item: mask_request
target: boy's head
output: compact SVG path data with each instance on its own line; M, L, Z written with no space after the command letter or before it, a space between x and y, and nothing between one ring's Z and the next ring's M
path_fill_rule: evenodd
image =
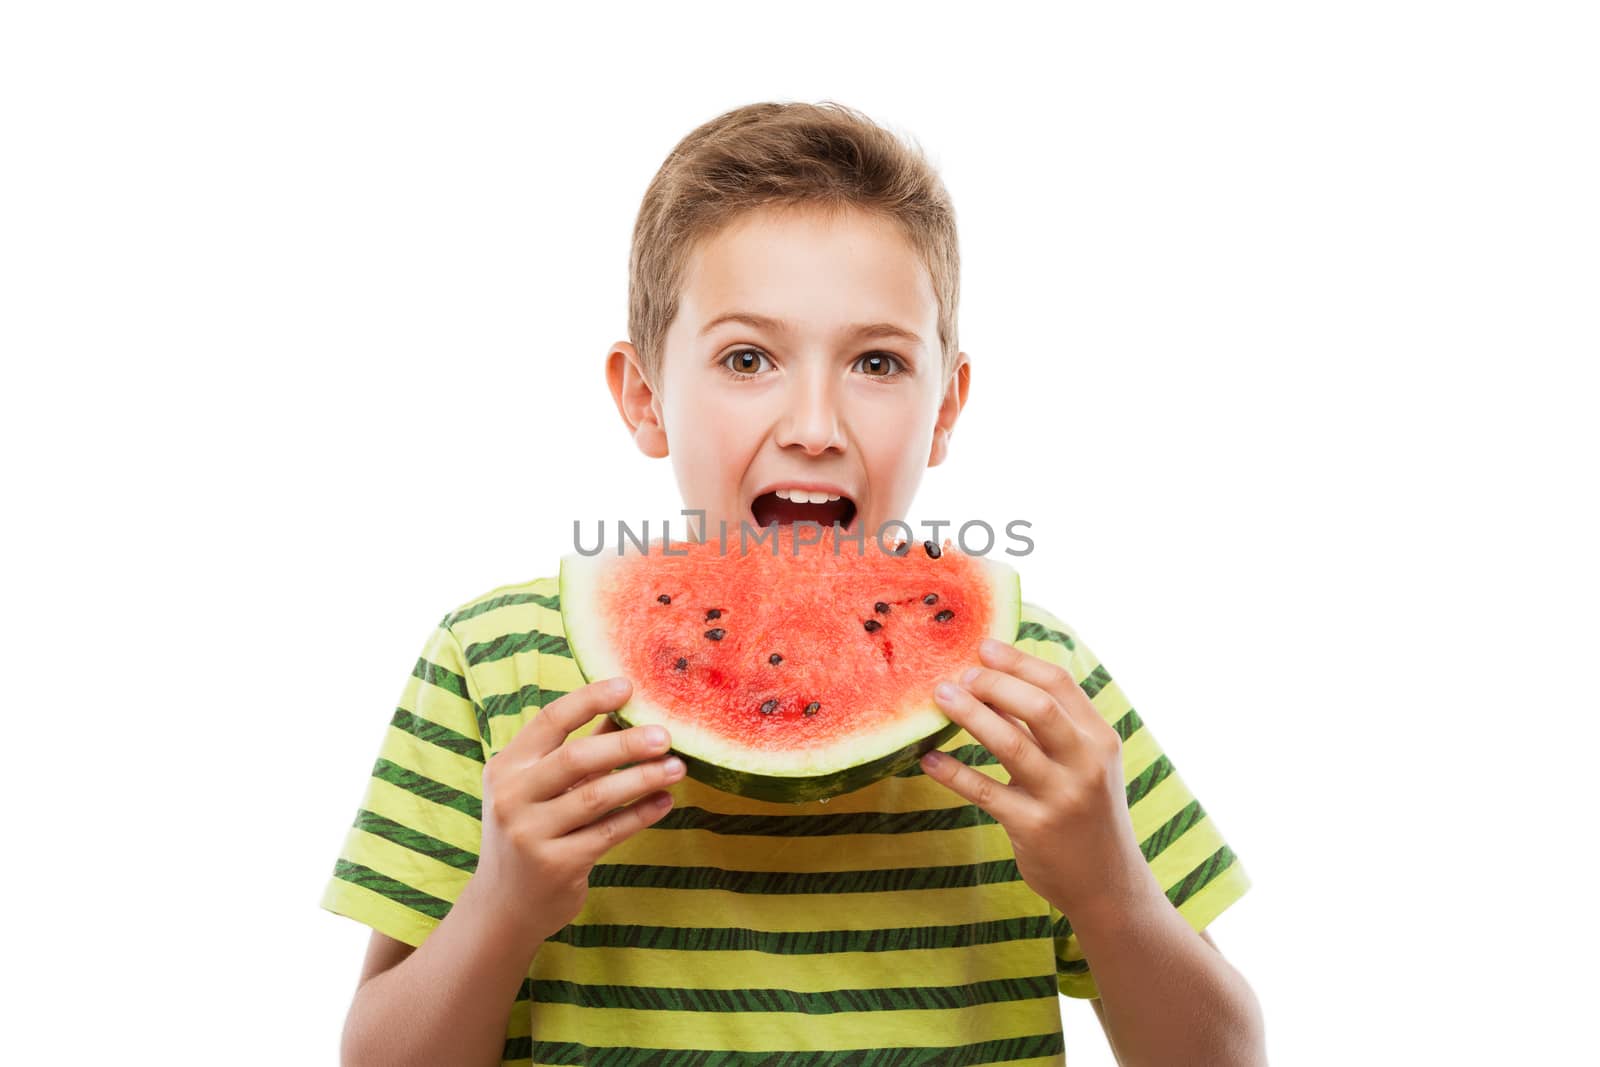
M685 508L705 510L709 530L807 519L876 533L885 521L903 518L925 468L941 462L968 389L970 361L957 347L959 260L953 208L942 182L922 153L851 109L836 104L761 103L735 109L695 129L674 148L646 192L632 238L628 342L618 342L607 355L607 377L618 407L641 451L652 457L671 456Z

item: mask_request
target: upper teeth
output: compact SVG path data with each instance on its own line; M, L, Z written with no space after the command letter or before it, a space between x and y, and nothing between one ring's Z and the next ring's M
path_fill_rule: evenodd
M810 491L799 489L777 489L774 494L781 499L802 503L818 504L840 500L839 495L818 491Z

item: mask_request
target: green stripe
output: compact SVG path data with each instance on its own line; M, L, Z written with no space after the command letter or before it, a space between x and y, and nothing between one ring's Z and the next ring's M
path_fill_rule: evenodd
M464 677L442 666L435 664L423 657L419 657L412 672L414 677L467 701L471 700L466 681Z
M571 651L564 637L536 631L503 634L489 641L471 644L464 650L469 667L531 651L571 658Z
M1057 974L1063 976L1083 974L1088 972L1088 961L1083 958L1072 960L1066 960L1058 955L1056 959Z
M974 743L947 750L946 754L954 757L967 765L974 767L999 764L999 760L980 743ZM911 777L925 773L918 762L896 774L899 777Z
M530 995L535 1003L558 1003L598 1009L731 1013L742 1012L777 1012L813 1015L910 1010L962 1010L989 1003L1006 1003L1058 996L1054 973L1018 979L997 979L952 986L912 986L841 989L807 992L776 988L706 988L584 984L561 980L535 980Z
M532 604L559 611L559 597L530 593L501 595L466 607L445 617L441 625L448 628L458 623L503 607L525 604Z
M590 871L589 888L615 887L708 890L758 894L818 894L888 892L928 889L950 889L1021 880L1014 858L973 864L822 872L742 871L700 866L597 864Z
M1031 621L1023 621L1019 623L1016 635L1016 640L1024 640L1047 641L1061 645L1069 650L1075 649L1075 644L1071 637L1062 632Z
M475 872L478 861L478 854L457 847L425 833L420 832L379 814L363 808L359 810L354 824L356 828L391 841L401 846L467 872Z
M570 924L546 940L568 944L576 948L628 948L685 951L754 951L777 955L803 955L848 952L871 952L953 948L1050 937L1051 930L1048 914L1018 918L950 925L889 928L788 931L768 931L737 927L686 927L621 924Z
M1126 799L1129 809L1158 785L1173 773L1174 769L1168 757L1164 753L1126 785Z
M1168 891L1167 896L1175 906L1179 906L1212 881L1235 862L1236 856L1227 845L1223 844L1204 862Z
M341 858L335 864L334 877L376 892L411 909L441 921L453 906L451 902L427 893L391 878L363 865Z
M472 701L465 677L419 656L413 670L413 675L425 682L471 703L480 733L484 737L488 737L488 722L483 710L476 702Z
M1141 850L1147 860L1152 860L1190 828L1204 818L1205 814L1197 799L1192 801L1155 831L1141 843Z
M954 1046L928 1047L870 1048L830 1051L763 1051L753 1052L597 1046L563 1042L536 1041L529 1037L507 1039L502 1054L505 1061L523 1060L552 1065L585 1065L589 1067L964 1067L1063 1054L1064 1038L1059 1026L1054 1032Z
M1103 664L1097 666L1080 682L1080 686L1091 699L1095 698L1105 687L1111 683L1112 679Z
M527 685L512 693L483 696L483 704L486 716L490 718L519 715L529 706L542 708L560 697L567 695L565 691L542 690L538 685Z
M1134 709L1131 709L1113 724L1120 739L1125 742L1139 729L1143 726L1142 720Z
M459 811L481 821L482 815L481 799L419 774L380 756L375 765L371 777L380 778L421 798Z
M391 725L423 741L482 763L486 762L483 745L481 739L466 736L400 707L391 719Z

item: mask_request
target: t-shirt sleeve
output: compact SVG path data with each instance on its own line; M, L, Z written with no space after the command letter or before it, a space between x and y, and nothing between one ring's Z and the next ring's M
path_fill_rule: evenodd
M1017 644L1022 650L1067 668L1102 716L1115 727L1122 741L1123 767L1127 801L1135 834L1145 858L1168 898L1194 929L1200 931L1249 889L1251 881L1215 821L1193 795L1139 713L1132 706L1120 685L1071 627L1033 605L1025 604ZM1052 905L1050 913L1055 944L1058 987L1063 994L1082 999L1098 998L1099 992L1068 918Z
M323 892L320 907L357 920L411 946L419 946L447 913L476 868L481 836L482 776L486 761L482 712L469 689L465 655L457 637L442 619L425 643L384 732L364 795Z

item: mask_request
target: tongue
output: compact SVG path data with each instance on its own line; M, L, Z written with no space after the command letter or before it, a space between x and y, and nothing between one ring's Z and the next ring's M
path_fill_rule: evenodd
M753 501L752 512L758 525L762 527L774 524L790 524L800 521L811 521L827 528L837 522L843 525L848 519L851 505L843 499L818 504L798 503L780 498L773 494L764 494Z

